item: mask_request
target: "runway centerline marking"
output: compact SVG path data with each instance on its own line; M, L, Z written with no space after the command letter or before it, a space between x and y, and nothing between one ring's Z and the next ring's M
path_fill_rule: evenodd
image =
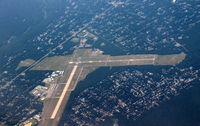
M81 64L88 63L100 63L105 62L103 63L117 62L123 62L136 61L140 61L153 60L154 62L155 58L147 58L145 59L131 59L117 60L95 60L91 61L93 60L88 61L74 62L69 62L69 64L80 64L83 63Z
M74 75L76 71L78 66L76 64L73 68L73 69L66 84L59 99L55 108L51 116L51 119L54 119L60 107L66 93L68 89Z

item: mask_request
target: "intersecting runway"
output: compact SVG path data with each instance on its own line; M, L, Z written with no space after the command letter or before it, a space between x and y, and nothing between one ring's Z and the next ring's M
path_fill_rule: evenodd
M57 86L56 86L55 90L51 89L51 93L55 95L49 98L45 101L43 110L42 115L42 120L39 125L42 126L53 126L57 125L61 117L68 100L69 100L71 92L74 90L79 81L83 80L87 75L96 69L100 67L123 66L146 65L172 65L180 63L185 57L185 54L164 55L149 54L135 55L114 56L98 54L93 56L92 53L95 53L90 49L80 49L75 51L72 55L56 57L47 58L40 62L41 63L37 65L31 70L60 70L64 71L64 73L62 77L60 77L56 83ZM52 95L47 95L50 96Z

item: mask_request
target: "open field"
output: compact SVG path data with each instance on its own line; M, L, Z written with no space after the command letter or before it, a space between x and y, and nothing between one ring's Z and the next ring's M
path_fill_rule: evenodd
M184 53L168 55L145 54L139 55L132 55L116 56L102 55L92 56L91 54L91 50L89 49L85 49L81 50L76 50L73 55L61 56L48 57L43 60L32 68L31 70L63 70L69 65L73 65L78 64L84 66L98 66L96 67L105 66L118 66L137 65L174 65L178 64L184 60L186 56L186 54ZM27 61L33 61L31 60L25 60L20 63L18 67L29 66L31 62L30 63Z
M34 63L36 61L31 59L27 59L25 60L20 62L16 69L17 70L21 68L22 67L27 67Z
M139 55L134 55L114 56L98 54L92 55L92 53L95 53L90 49L78 49L80 50L75 50L73 54L72 55L48 57L43 60L32 68L31 70L59 70L64 71L64 72L63 76L58 79L55 86L53 88L48 96L48 97L45 101L43 110L42 115L42 120L39 125L44 126L52 126L57 125L60 119L69 98L71 93L76 87L79 81L84 79L87 75L96 69L100 67L118 66L122 66L145 65L174 65L178 64L184 60L186 56L184 53L168 55L145 54ZM27 64L23 64L24 67ZM29 65L28 62L27 65Z

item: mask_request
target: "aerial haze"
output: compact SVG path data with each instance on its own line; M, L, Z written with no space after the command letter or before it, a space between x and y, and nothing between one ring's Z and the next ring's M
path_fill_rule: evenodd
M91 1L85 0L20 0L16 1L10 0L0 0L0 115L0 125L11 126L15 125L24 126L30 125L33 126L80 126L78 125L89 126L93 125L102 126L175 126L179 125L184 126L198 126L200 123L200 85L200 37L200 0L164 0L160 1L154 0L95 0Z

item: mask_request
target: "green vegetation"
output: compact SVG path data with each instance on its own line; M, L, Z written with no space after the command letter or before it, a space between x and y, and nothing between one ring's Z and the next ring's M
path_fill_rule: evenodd
M79 35L79 36L83 37L88 33L86 32L81 32Z
M60 56L47 57L40 62L40 63L35 65L31 70L64 70L67 66L68 65L67 63L71 61L72 56L75 58L80 57L82 58L80 59L84 61L93 60L100 60L107 59L108 55L92 56L91 58L92 50L90 49L79 49L74 51L73 55ZM139 58L144 59L149 57L154 58L154 56L155 56L155 60L150 64L159 65L176 65L180 63L185 59L186 55L185 53L181 53L179 54L163 55L149 55L151 54L144 55L146 54L138 55L134 55L116 56L110 56L110 59L116 59L114 60L121 59L130 59ZM21 61L18 68L23 67L21 66L26 66L31 64L30 60L26 60L22 62ZM112 66L123 66L125 65L124 62L120 62L122 63L117 63L109 64ZM136 65L144 65L145 63L146 62L142 61L141 62ZM135 65L134 63L131 65ZM151 61L150 59L149 63Z
M79 38L72 38L71 41L76 43L79 42Z
M38 121L36 119L32 118L30 118L30 119L23 123L19 124L19 126L37 126L38 125Z
M96 36L88 32L87 37L93 38L96 37Z
M157 55L156 59L155 60L155 65L176 65L183 61L185 59L186 55L186 54L182 52L183 53L178 54L166 55Z
M36 126L38 123L36 119L31 118L29 121L32 123L32 126Z
M79 39L81 38L89 38L94 40L94 41L98 40L98 37L91 33L85 30L80 33L78 35ZM74 39L78 39L78 38L74 38L72 39L72 41L76 41L77 40L73 40Z
M27 59L25 60L20 62L16 69L17 70L21 68L22 67L27 67L34 63L36 61L31 59Z

